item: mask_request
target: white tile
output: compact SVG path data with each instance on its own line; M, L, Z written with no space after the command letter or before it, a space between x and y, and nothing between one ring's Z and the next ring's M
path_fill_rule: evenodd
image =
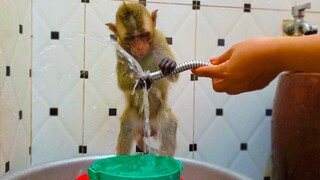
M248 155L246 152L240 152L238 156L235 159L230 166L230 169L236 172L253 179L263 179L263 173L258 169L256 165Z
M100 13L101 9L100 10L94 2L92 7L88 8L87 13L88 13L86 26L87 25L86 52L86 68L88 69L90 76L86 85L91 86L94 88L95 93L103 99L105 103L116 106L119 102L123 95L117 84L116 69L116 51L114 47L108 42L110 38L109 35L111 34L104 23L110 22L114 22L115 19L109 20ZM116 7L115 3L109 5L111 6L105 6L108 4L100 4L104 7L113 7L115 12Z
M108 97L115 97L111 95L109 96L102 95L96 91L96 87L92 85L88 85L86 88L85 118L84 125L85 130L84 131L84 144L88 146L88 154L115 154L115 149L117 141L117 138L120 126L120 122L119 118L123 110L118 108L116 104L112 105ZM117 108L117 116L109 117L109 108ZM119 98L117 102L119 103L125 101Z
M307 9L307 11L315 11L320 12L320 2L317 0L296 0L296 5L302 5L309 2L311 3L311 9Z
M83 114L82 111L82 98L78 98L83 96L82 93L82 83L79 83L72 88L67 96L65 96L63 100L57 104L52 105L46 103L46 96L40 96L40 98L35 95L38 99L33 101L33 140L32 144L33 150L32 152L33 160L32 164L37 164L52 161L80 156L78 152L78 146L82 144L82 126L83 128L82 119ZM49 109L52 107L58 107L58 116L49 116Z
M204 41L205 39L212 38L224 38L233 28L237 23L243 14L243 10L238 8L231 8L203 7L199 12L198 10L197 21L197 34L197 39L200 39ZM212 49L212 45L217 45L217 41L208 41L211 42L211 47Z
M85 85L85 100L84 144L88 146L88 155L101 154L115 154L115 150L120 124L119 118L124 110L124 98L123 94L117 85L115 48L108 42L111 33L105 24L109 22L115 22L115 14L117 9L121 2L114 2L99 0L91 2L87 4L86 41L86 67L89 72L90 76ZM117 108L117 116L111 117L109 115L109 108Z
M177 136L176 134L177 142L177 146L175 156L177 157L192 158L193 152L190 152L189 149L189 145L192 144L193 144L192 139L188 139L181 130L181 129L178 125ZM190 128L190 132L192 131Z
M119 1L101 0L96 0L95 1L91 1L91 2L86 4L86 10L88 14L87 19L87 23L93 21L101 22L102 24L96 28L94 27L87 26L87 30L89 30L87 33L93 32L100 31L102 26L104 26L105 30L107 27L106 28L105 24L111 22L115 22L115 15L118 8L118 7L123 3Z
M3 157L2 162L10 161L10 171L20 170L29 166L29 151L30 135L29 131L30 129L29 118L24 118L19 121L18 109L15 104L16 100L12 97L8 96L10 94L6 93L6 96L14 100L13 101L5 98L1 98L1 102L6 102L4 107L2 103L0 106L3 111L1 113L1 126L0 124L1 129L0 134L1 132L1 156ZM26 116L28 115L27 110L31 111L28 106L27 109L23 109L24 114L22 115Z
M276 0L253 0L251 4L251 8L256 8L273 9L290 10L292 9L290 8L294 5L295 1L294 3L295 0L284 0L280 1Z
M1 97L0 101L1 117L0 116L1 122L0 121L1 125L0 124L1 129L0 134L1 132L1 148L4 156L6 160L9 160L11 156L10 157L12 150L13 152L13 146L16 135L19 122L19 110L20 110L17 103L17 100L14 93L14 89L12 84L9 80L5 82L3 89L4 90Z
M14 143L10 155L10 169L11 173L13 171L21 170L28 167L30 164L29 148L30 144L30 140L29 127L25 127L23 123L24 120L25 122L25 119L21 120L20 120L15 133L15 137L13 143Z
M34 26L35 34L34 38L33 63L33 77L35 81L34 85L37 90L43 96L47 96L49 102L56 104L64 98L65 93L72 88L80 77L80 71L83 66L83 9L81 9L82 3L78 3L78 8L74 8L74 4L63 5L65 7L72 6L65 15L63 12L59 17L53 16L47 17L48 15L43 10L47 9L49 14L48 6L41 8L40 7L44 6L43 1L36 1L34 4L34 12L35 22ZM46 22L53 22L52 17L56 17L56 19L65 19L59 28L50 27ZM50 35L51 31L59 31L60 40L51 40ZM58 3L53 6L57 6L60 3Z
M89 67L95 64L96 60L100 60L107 61L104 63L111 63L112 65L108 65L106 68L114 69L114 66L111 66L116 62L115 55L115 50L109 42L110 37L109 37L112 33L105 24L110 22L115 23L115 16L118 6L122 4L121 2L113 2L102 0L98 0L90 2L86 6L86 66Z
M154 3L156 4L160 4L167 3L165 4L184 5L188 5L192 4L192 0L148 0L147 2L147 6Z
M30 17L31 12L30 9L31 1L29 0L25 0L21 1L17 0L13 0L14 6L14 11L16 12L18 20L22 20L25 19L26 15Z
M197 13L197 25L196 54L198 60L207 61L210 59L216 49L218 49L217 44L218 39L220 38L224 38L225 37L217 34L220 32L216 32L217 27L211 26L211 24L216 24L214 21L218 22L218 18L210 17L213 13L210 11L210 16L209 14L209 10L210 10L214 9L212 8L202 8L204 9L198 12L200 13ZM222 26L221 29L223 28Z
M45 100L37 89L33 87L32 98L32 131L33 137L35 137L42 127L48 120L49 116L49 111L50 107L49 106L46 102L46 100Z
M148 4L147 7L150 12L154 10L158 9L157 23L156 28L164 33L166 37L173 37L173 43L171 47L178 63L181 63L189 60L193 60L195 57L194 46L195 48L195 35L196 11L192 10L191 6L172 5L164 4ZM172 18L172 14L174 14L174 18Z
M194 50L195 30L195 13L189 5L165 4L159 4L147 3L147 7L150 12L154 10L158 9L157 28L161 31L168 37L173 37L173 44L170 45L175 56L178 64L186 61L193 60L195 56ZM183 157L189 157L193 155L189 150L189 144L193 144L193 95L194 83L190 81L190 71L180 72L179 79L176 83L172 83L169 87L168 103L178 120L177 140L177 144L176 156ZM173 13L175 14L175 18L171 18ZM180 1L179 3L184 3Z
M198 139L196 139L197 147L197 151L195 153L199 159L196 159L207 162L221 166L226 167L232 162L239 151L240 142L234 132L230 129L228 124L224 118L217 117L209 126L205 132L195 132L197 133L201 133L201 137Z
M280 78L277 78L273 80L268 86L261 90L255 92L260 101L261 101L266 109L272 109L273 107L274 100L276 91L277 90L278 80Z
M48 52L45 52L45 57L36 57L33 67L33 77L34 81L33 86L35 88L39 91L40 95L47 100L50 105L56 105L60 103L69 93L76 84L81 81L80 77L80 73L81 67L80 67L72 62L71 58L61 45L56 46L56 48L52 49Z
M14 3L11 1L6 1L8 2L4 3L4 7L2 12L5 16L0 23L1 27L1 46L2 54L5 66L9 66L11 64L12 58L14 54L15 48L19 34L19 25L20 23L17 17L17 16Z
M189 83L181 92L180 90L180 94L173 95L173 94L169 96L169 106L176 117L178 121L178 129L180 132L188 142L188 143L192 143L193 141L193 104L192 100L193 88L193 84L194 83L190 82ZM181 81L183 76L186 74L184 74L179 78L182 78L178 81Z
M30 139L30 82L29 73L31 58L30 52L31 46L30 29L31 31L31 1L24 1L18 2L8 1L1 3L0 12L1 23L0 38L0 65L1 69L0 84L0 132L1 170L0 174L4 173L4 166L7 161L10 161L10 171L13 171L27 167L29 164L29 157L28 150ZM6 66L10 66L10 76L6 76ZM23 33L19 34L19 25L23 25ZM19 121L19 111L23 111L23 118Z
M32 13L31 9L32 7L31 0L26 0L21 3L21 4L17 2L16 5L17 6L23 5L25 7L20 7L24 9L23 10L22 12L16 12L20 14L19 17L19 25L20 23L23 27L23 31L21 35L20 33L19 36L22 40L21 40L23 45L24 45L23 47L28 54L23 58L25 58L24 61L27 61L29 64L29 67L27 65L26 69L27 67L29 68L31 65L31 48L32 48L31 44L32 26ZM19 31L14 31L14 33L18 32ZM25 59L27 58L28 58L27 60ZM20 0L19 2L21 2Z
M218 93L213 90L212 85L212 79L210 78L198 77L198 81L196 83L195 95L196 99L199 97L204 96L214 103L216 108L223 108L225 105L229 100L231 96L225 93ZM202 106L200 101L198 104L198 105ZM199 93L198 91L203 91L203 93ZM206 107L201 107L204 108L208 108Z
M178 82L172 84L169 88L168 103L173 113L176 117L178 121L177 138L177 145L176 156L183 157L190 156L192 153L189 152L189 144L193 144L193 130L194 132L193 123L193 109L194 107L192 99L193 99L193 90L194 84L190 80L190 74L186 72L180 74Z
M253 17L250 13L243 13L231 30L230 30L226 36L226 41L227 47L231 47L233 44L252 38L258 37L265 36L265 35L262 29L257 23Z
M83 99L80 97L84 97L82 88L83 86L82 82L78 82L68 93L68 95L64 97L64 98L56 107L58 108L59 112L58 117L61 122L62 125L79 145L82 143L82 138L83 130L82 132L83 124L83 103L82 105Z
M83 80L80 79L80 71L83 66L83 12L82 3L77 3L78 8L74 8L73 5L63 3L65 8L69 8L67 14L62 13L59 17L55 16L46 17L44 10L49 11L50 5L39 9L39 5L44 1L39 2L35 2L34 14L35 20L34 29L35 29L33 58L34 56L33 73L33 89L34 93L33 100L33 153L33 164L40 163L78 156L78 146L81 145L82 123L82 84ZM49 107L55 107L59 108L59 116L61 116L61 122L52 122L56 120L49 117ZM50 31L60 31L60 40L50 40ZM49 18L64 19L64 22L54 22ZM55 137L54 141L50 143L46 140ZM47 125L53 123L52 127ZM63 148L65 152L61 153ZM58 3L53 6L60 5Z
M304 20L308 23L314 25L316 25L318 28L319 30L320 24L320 12L318 13L312 13L307 11L305 14L305 16ZM318 33L319 35L319 31L318 29Z
M30 83L29 71L30 67L30 51L27 51L27 49L25 49L25 43L23 43L23 39L19 37L15 48L15 52L12 58L11 66L10 67L10 79L13 85L14 90L17 101L18 106L21 108L24 100L28 97L30 98L30 95L27 90ZM30 39L29 42L30 44Z
M2 150L2 148L0 148L0 175L3 174L4 174L5 170L5 163L6 163Z
M3 101L2 98L4 90L5 73L4 58L3 60L1 45L0 46L0 99L1 103ZM0 152L0 175L4 173L5 171L5 169L4 164L5 166L4 154L2 150L3 145L2 144L2 128L3 124L1 123L2 121L2 106L0 102L0 105L0 139L0 147L1 145ZM0 8L0 12L2 10L1 6ZM0 16L1 19L3 17L1 16Z
M73 23L71 24L83 23L83 16L79 16L76 19L72 18L74 12L78 12L81 8L83 13L84 9L84 3L82 3L78 1L68 1L58 0L54 1L46 0L34 0L33 3L33 12L36 12L42 18L43 18L45 24L51 29L60 28L67 25L68 24ZM55 16L53 15L57 15L57 10L59 16Z
M34 32L34 48L33 52L36 64L39 59L45 58L43 59L50 58L50 52L56 52L64 49L64 55L68 55L70 57L61 57L57 56L61 53L51 54L51 58L53 57L57 58L68 59L72 60L78 66L82 67L83 59L83 43L84 35L83 37L84 29L84 14L83 3L72 3L68 4L56 2L52 4L51 1L35 1L34 4L34 8L33 12L34 20L33 28ZM50 40L51 31L59 31L59 40ZM50 15L48 14L55 14L53 7L58 6L62 8L59 17ZM62 6L59 4L65 4Z
M262 10L257 9L259 10L252 9L250 14L251 14L256 24L261 30L263 32L263 36L281 36L282 34L282 21L286 19L292 19L292 16L290 11L282 11Z
M229 7L243 7L243 3L244 4L242 0L214 0L216 1L208 0L201 0L201 5L206 5L224 7L224 6Z
M34 165L68 158L79 157L78 148L80 144L76 140L64 125L60 119L56 117L50 117L46 123L42 124L42 128L33 136L32 160L32 164Z
M265 109L266 109L260 101L253 92L249 93L246 93L238 95L232 97L225 106L224 109L224 116L230 125L232 129L236 133L239 138L241 142L246 142L250 137L255 130L260 124L264 118L265 114Z
M193 23L191 17L194 16L194 10L193 12L191 8L190 10L190 6L184 6L165 4L149 4L151 5L147 5L147 9L150 13L153 11L157 10L157 15L156 28L163 32L165 35L169 36L174 33L176 33L178 29L182 28L184 28L180 26L183 24L188 22L186 21L191 21L191 23ZM172 18L172 17L173 12L175 16L175 18Z
M31 127L31 121L30 117L31 109L30 104L31 104L30 100L31 90L30 85L30 81L25 87L26 91L26 95L24 100L23 100L22 104L19 104L21 107L18 109L22 110L22 119L18 120L18 125L17 130L15 136L14 143L11 154L10 159L10 171L15 171L23 169L29 167L31 162L30 161L29 149L31 141L31 137L30 133Z
M32 27L33 33L33 40L32 49L33 59L36 60L36 57L39 56L39 55L43 48L47 48L45 50L45 52L51 48L53 46L49 44L51 40L50 37L50 32L53 31L58 31L55 29L53 30L48 27L45 21L40 13L35 9L34 9L32 13L33 23Z
M5 80L6 72L6 67L4 63L4 58L2 54L2 50L0 45L0 98L3 91L3 88Z
M254 163L258 169L262 172L266 171L268 161L271 154L271 117L266 117L261 124L256 130L253 134L251 138L248 142L248 151L247 149L248 154L252 157Z
M200 139L202 135L210 126L216 119L216 110L217 106L216 106L214 101L211 101L211 100L201 88L197 88L195 92L196 92L195 105L195 119L194 128L195 130L194 137L196 140Z
M116 152L117 139L120 126L119 123L118 119L113 118L105 118L103 123L99 122L92 122L95 120L100 120L98 119L93 119L89 122L86 123L85 132L84 143L87 147L87 155L94 155L101 154L99 155L111 154L115 154ZM89 126L91 125L92 126L97 124L100 126L96 126L96 129L92 129L94 128ZM86 134L87 131L92 134Z

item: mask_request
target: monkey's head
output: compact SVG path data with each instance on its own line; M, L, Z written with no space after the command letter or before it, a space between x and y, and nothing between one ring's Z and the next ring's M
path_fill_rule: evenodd
M149 52L150 46L153 41L154 31L156 23L157 13L157 9L150 14L143 5L136 3L123 3L118 9L116 16L116 24L110 23L106 24L109 28L118 38L118 42L121 46L138 60L140 60Z

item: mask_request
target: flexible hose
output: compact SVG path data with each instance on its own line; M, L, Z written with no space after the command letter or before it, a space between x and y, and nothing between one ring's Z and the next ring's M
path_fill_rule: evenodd
M208 66L213 65L209 62L202 61L196 60L190 60L192 61L187 61L182 63L178 65L177 66L174 71L173 71L167 76L172 75L188 70L204 66ZM152 81L165 77L162 73L161 70L158 71L150 73L149 77Z

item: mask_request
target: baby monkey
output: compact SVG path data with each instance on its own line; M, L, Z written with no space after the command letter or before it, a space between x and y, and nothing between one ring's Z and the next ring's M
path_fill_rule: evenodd
M140 78L137 89L132 94L137 77L133 76L134 72L131 70L127 60L117 53L117 79L119 88L124 92L126 100L126 106L121 118L121 122L116 151L118 155L125 154L130 154L134 139L138 147L142 150L144 150L145 122L143 103L143 93L142 88L147 88L149 92L150 120L151 132L151 136L155 136L159 138L160 146L159 153L162 155L174 156L176 148L176 141L177 119L171 111L167 104L168 88L169 83L177 81L178 74L160 79L153 82L148 78L144 79ZM118 9L116 16L116 23L108 23L106 24L115 35L120 46L137 59L143 70L153 72L160 69L164 75L168 75L175 69L176 65L174 56L167 42L165 37L160 31L156 29L157 9L150 14L143 5L136 3L123 3Z

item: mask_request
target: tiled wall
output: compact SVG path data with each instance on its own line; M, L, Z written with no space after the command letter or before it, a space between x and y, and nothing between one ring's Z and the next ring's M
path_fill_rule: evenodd
M31 0L24 0L19 2L8 0L0 0L0 174L20 169L30 165L30 160L29 149L30 145L31 111L31 76L30 78L31 61Z
M0 174L27 166L32 157L32 165L69 158L102 154L114 154L119 126L119 118L124 108L124 98L116 83L115 66L115 50L108 42L110 32L104 24L108 22L114 22L116 9L123 2L106 0L33 0L32 9L33 34L31 62L31 15L31 0L23 0L25 4L4 0L0 0L2 8L10 12L4 14L1 8L1 15L9 16L11 20L1 21L0 37L7 41L0 41L0 67L1 82L0 91L0 115L1 119L0 134ZM265 173L270 150L270 126L274 94L277 83L276 79L264 90L234 96L213 92L210 79L193 77L188 70L180 74L180 80L170 87L169 103L179 122L177 135L178 145L176 156L196 159L222 166L256 179L270 178ZM202 0L198 1L186 0L149 0L142 1L150 11L158 9L157 27L173 40L171 46L178 63L195 59L207 61L210 57L218 56L239 41L260 36L280 36L282 19L291 19L291 6L308 2L303 0ZM313 9L307 11L305 20L320 26L320 1L310 0ZM32 61L32 108L27 106L30 102L30 85L29 70ZM32 132L30 136L30 115L32 111ZM29 150L30 137L32 137L31 156ZM23 33L19 34L19 25L23 25ZM3 30L3 22L10 25ZM10 70L10 76L5 75L9 72L7 66ZM22 121L19 117L21 111Z

